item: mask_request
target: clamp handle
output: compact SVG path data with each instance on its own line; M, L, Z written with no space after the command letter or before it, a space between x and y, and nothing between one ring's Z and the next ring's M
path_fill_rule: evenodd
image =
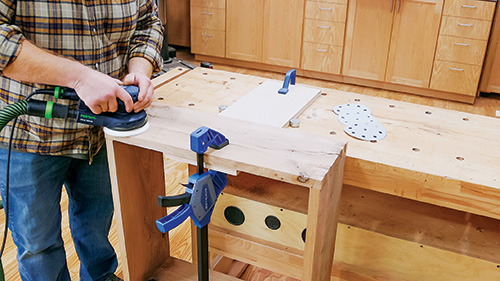
M189 203L191 197L190 193L187 192L182 194L171 196L158 196L157 199L157 205L161 207L171 207L178 206Z
M180 195L167 197L158 196L158 205L165 207L177 206L184 202L181 206L170 214L160 219L156 220L157 227L162 233L166 233L179 225L190 216L194 223L198 228L202 228L210 223L211 218L217 199L227 184L227 175L224 173L210 170L200 175L195 173L189 177L189 181L186 193ZM191 186L194 189L190 190Z
M190 205L188 204L184 204L170 214L160 219L156 220L156 224L158 229L163 233L165 233L175 228L187 219L192 213L192 209Z
M295 85L296 79L296 70L294 69L292 69L288 71L285 76L283 87L279 90L278 91L279 94L287 94L289 90L289 86L291 82L292 85Z

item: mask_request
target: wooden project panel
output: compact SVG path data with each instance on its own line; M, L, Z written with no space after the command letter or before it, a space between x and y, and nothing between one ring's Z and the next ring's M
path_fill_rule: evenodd
M288 126L289 120L301 113L303 109L313 101L320 93L319 89L290 84L288 94L279 94L277 91L283 87L283 83L274 81L267 81L240 99L221 113L220 115L277 127L284 127Z

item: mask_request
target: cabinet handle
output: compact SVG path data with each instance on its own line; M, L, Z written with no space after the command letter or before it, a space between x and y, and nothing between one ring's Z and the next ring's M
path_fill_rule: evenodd
M456 42L453 44L460 46L464 46L468 47L470 45L466 43L460 43Z
M459 26L468 27L472 27L473 25L472 24L468 24L458 23Z
M324 10L331 11L332 9L333 8L329 8L319 7L320 10Z
M330 29L330 26L325 26L319 25L316 27L326 29Z
M457 71L464 71L464 69L457 68L451 67L449 67L450 70Z
M316 49L316 51L323 52L327 52L327 50L325 49Z
M468 5L462 4L464 5L460 5L465 8L470 8L475 9L478 7L476 6Z
M211 15L214 13L208 12L201 12L202 15Z
M211 34L200 34L203 36L210 37L214 36Z
M397 0L397 13L401 12L400 11L400 6L401 0Z

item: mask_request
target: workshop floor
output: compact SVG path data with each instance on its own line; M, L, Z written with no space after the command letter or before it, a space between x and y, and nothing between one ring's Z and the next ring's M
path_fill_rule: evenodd
M389 91L327 81L300 77L298 83L324 88L328 88L397 100L476 114L494 117L498 117L500 110L500 95L491 95L487 97L478 97L474 105L459 103ZM220 260L221 257L214 258L219 261L216 270L228 273L239 277L244 280L261 281L266 280L271 281L295 281L296 279L280 275L264 270L226 259ZM78 280L79 263L74 248L68 226L67 207L67 197L64 193L61 204L61 208L63 212L63 238L66 243L66 247L68 260L68 266L73 280ZM2 260L6 276L6 280L13 281L21 280L17 271L16 252L9 232L6 247ZM179 245L172 250L172 255L189 260L190 258L190 245L186 236L191 236L188 227L186 225L177 229L175 234L172 235L172 244ZM238 67L214 64L215 69L281 80L284 74L259 70L255 70ZM195 61L194 57L187 48L177 47L177 58L194 65L199 66L200 62ZM119 254L118 241L115 224L109 237ZM4 213L0 211L0 229L2 229L5 221ZM187 170L182 166L178 166L178 170ZM121 275L121 267L118 267L118 275Z

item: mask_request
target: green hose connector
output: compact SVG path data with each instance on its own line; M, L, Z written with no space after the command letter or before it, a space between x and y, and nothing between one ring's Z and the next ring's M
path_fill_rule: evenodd
M28 102L24 100L22 100L13 104L7 105L5 108L0 111L0 132L4 127L7 123L8 123L13 119L21 115L26 114L28 107Z

